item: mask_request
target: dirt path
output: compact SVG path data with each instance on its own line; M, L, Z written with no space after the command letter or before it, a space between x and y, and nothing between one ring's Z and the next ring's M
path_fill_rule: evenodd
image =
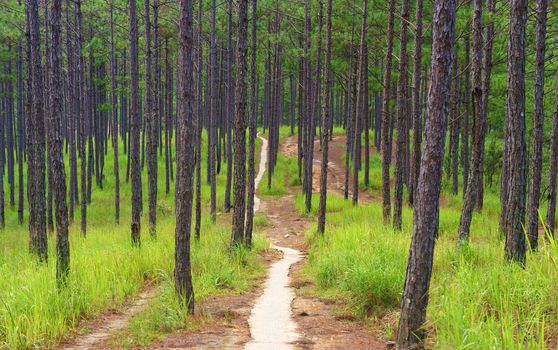
M112 338L114 334L124 329L133 316L145 309L149 302L156 295L156 286L152 285L148 285L133 301L125 304L118 310L110 310L106 312L99 317L85 324L83 329L91 329L92 331L83 334L63 344L58 348L65 350L84 350L105 348L105 343Z

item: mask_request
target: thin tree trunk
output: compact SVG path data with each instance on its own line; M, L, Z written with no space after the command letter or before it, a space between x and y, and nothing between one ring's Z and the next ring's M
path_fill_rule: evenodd
M197 121L196 144L196 160L195 169L196 173L195 196L195 237L198 241L200 238L201 224L201 159L203 120L202 95L203 83L202 71L203 59L203 44L202 40L203 28L202 22L203 16L203 5L202 1L198 1L198 16L197 47L197 67L198 71L197 80L197 97L196 95L198 116ZM209 70L207 68L205 73L209 74Z
M391 87L391 75L392 63L394 26L395 0L389 0L387 38L386 60L384 73L383 88L382 115L382 191L383 213L384 223L389 223L391 216L390 179L390 175L389 171L391 160L390 130L391 122L389 106Z
M130 51L131 103L130 132L130 149L129 149L131 161L132 203L131 236L132 246L141 246L141 238L140 234L141 230L141 209L142 203L141 180L140 155L140 130L139 99L139 81L138 77L139 73L138 54L138 27L136 11L136 0L130 0L129 5L130 27ZM179 217L177 207L177 218Z
M30 184L28 193L29 207L30 251L38 256L40 261L46 262L48 258L47 236L45 222L46 224L45 178L45 133L43 99L44 84L41 61L39 18L38 1L34 0L27 0L27 9L28 23L30 35L30 58L29 63L32 72L31 81L31 89L32 103L30 121L28 126L30 131L29 136L31 143L30 155L28 163L28 180Z
M176 292L181 303L185 304L189 314L194 314L194 294L192 280L190 256L190 240L193 197L194 155L195 122L193 108L194 102L193 85L193 61L192 57L193 47L193 12L191 0L179 0L180 15L179 30L178 99L178 105L176 122L177 128L177 135L176 139L177 149L175 202L176 208L175 253L175 266L174 275Z
M509 168L508 173L509 189L507 201L506 226L506 240L505 253L507 260L517 262L521 265L525 265L526 244L525 235L523 230L525 219L527 166L526 161L525 118L525 37L527 10L527 0L510 0L510 24L508 54L508 84L506 124L508 131L506 141L508 145L508 164Z
M49 167L52 172L52 182L48 185L52 187L54 200L56 221L56 251L57 259L56 270L57 282L62 285L67 277L70 267L70 249L68 235L68 211L66 201L66 176L63 155L63 141L60 130L62 111L62 86L60 77L62 73L61 15L62 11L61 0L52 0L50 17L52 30L51 63L51 72L50 76L51 90L51 95L50 106L48 116L48 149L50 161Z
M544 72L547 9L548 0L539 0L537 7L536 46L535 71L535 86L533 116L532 147L532 156L531 160L532 168L529 185L528 200L528 213L526 229L532 251L538 248L538 231L540 188L541 186L542 168L543 136L544 118L544 112L543 108L544 100Z
M553 122L551 144L551 151L549 175L548 186L548 203L547 212L545 220L545 227L553 236L555 227L556 199L556 187L558 168L558 73L557 75L556 90L554 103Z
M250 97L251 95L249 118L249 148L248 171L248 199L245 238L245 242L248 247L252 247L253 221L254 215L255 177L255 147L257 120L257 109L258 101L256 92L257 88L256 73L256 54L257 16L257 0L251 0L252 9L250 67ZM300 126L297 132L301 133Z
M246 128L244 120L246 109L246 85L247 63L247 43L248 21L248 0L238 0L237 5L237 12L238 20L236 50L236 102L234 126L235 132L234 145L235 149L234 156L234 210L232 226L232 245L238 244L244 242L245 207L246 193Z
M330 113L329 102L330 104L331 66L331 53L332 31L332 0L326 0L326 34L325 59L323 76L324 76L322 108L322 160L320 178L320 201L318 215L318 232L323 234L325 230L326 209L327 191L328 152ZM367 0L364 0L364 12L366 12L366 8Z
M402 219L403 190L405 175L405 157L407 148L406 145L406 138L408 138L407 113L408 69L407 44L407 35L409 16L409 0L403 0L401 11L400 32L399 72L397 92L397 113L396 126L397 130L396 139L396 146L395 185L394 211L393 216L393 226L395 230L401 230Z
M211 13L210 24L211 28L210 49L210 68L211 72L210 87L210 116L208 138L209 145L208 164L208 168L210 187L210 215L212 223L216 221L216 170L217 132L217 87L218 83L217 60L217 55L216 20L216 0L211 0Z
M361 31L358 70L358 78L356 98L355 121L354 125L353 154L353 196L352 201L354 206L358 204L359 181L360 155L361 127L360 125L363 120L364 104L364 99L368 98L364 94L364 75L367 74L367 68L365 64L366 46L365 42L366 38L366 34L367 4L367 0L363 0L363 9Z
M113 7L111 4L110 9L110 64L111 86L111 102L112 124L112 138L115 184L115 223L119 224L120 187L118 154L118 126L117 107L116 84L116 66L114 48L113 12Z

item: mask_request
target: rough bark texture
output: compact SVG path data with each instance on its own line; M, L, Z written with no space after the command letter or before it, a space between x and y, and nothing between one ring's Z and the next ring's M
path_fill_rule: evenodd
M407 108L408 74L407 39L409 15L409 0L403 0L401 10L400 33L399 70L398 84L397 89L397 113L396 126L397 130L396 141L395 189L394 207L393 220L393 226L395 230L401 230L402 220L403 189L405 178L406 140L408 133L407 119L408 121Z
M547 212L545 220L545 225L547 230L554 235L555 223L556 201L556 187L558 168L558 80L557 78L556 91L554 104L553 122L551 144L551 153L549 174L548 187L548 203Z
M539 0L537 8L536 41L535 76L535 87L534 98L532 140L531 173L529 185L528 200L528 213L526 227L531 249L536 250L538 246L538 229L539 213L538 213L542 172L543 133L544 119L544 112L543 108L544 96L544 76L546 25L548 0Z
M146 150L147 167L148 189L149 230L151 235L155 237L156 231L157 188L157 177L158 173L157 160L157 154L158 136L156 120L156 114L155 116L157 102L154 98L154 89L152 75L154 69L152 57L151 38L150 7L150 1L146 0L144 4L144 16L146 43L145 66L145 105L144 114L145 126L144 131L147 135Z
M251 247L252 243L254 208L255 184L255 178L256 174L255 165L255 147L257 117L256 117L258 101L255 92L257 88L256 75L256 54L257 16L257 0L251 0L252 9L251 38L250 69L250 94L251 98L250 102L249 123L249 148L248 171L248 196L247 213L245 235L245 242L248 247ZM299 134L301 131L299 127Z
M397 349L413 349L422 348L425 331L422 327L426 316L426 310L428 303L428 294L432 269L435 237L439 221L439 198L440 194L445 136L448 114L451 77L451 70L453 59L453 51L456 4L455 0L436 0L434 6L433 31L433 41L431 59L431 83L428 100L428 114L425 129L424 151L422 155L419 179L415 200L413 233L402 301L397 340Z
M361 139L361 124L363 120L364 104L364 99L367 98L364 94L364 77L367 72L367 68L365 64L366 46L365 42L366 38L367 1L368 0L363 0L363 9L359 55L358 70L357 77L358 81L357 85L356 102L356 107L354 120L353 145L353 194L352 199L353 205L358 204L359 184L360 155L361 151L360 143Z
M216 222L216 172L217 134L217 87L218 83L217 62L217 40L215 30L216 22L216 5L215 0L211 0L211 15L210 24L211 28L210 49L210 106L208 140L209 145L208 166L208 175L210 186L210 216L212 221Z
M202 27L203 5L202 1L198 1L198 16L197 41L197 70L198 74L197 79L197 88L196 90L197 94L196 98L197 102L197 122L196 145L196 170L195 199L196 203L195 216L195 227L194 231L196 239L199 239L201 234L201 157L203 121L202 92L203 87L202 80L203 82L202 72L203 58L202 35ZM172 92L172 87L170 89Z
M420 101L421 64L422 56L422 31L423 25L422 20L423 4L423 0L417 0L415 10L415 40L413 58L413 84L411 100L412 100L413 146L411 162L411 172L409 188L409 202L412 206L414 202L420 169L421 146L422 138L421 116L422 108Z
M185 303L189 314L194 314L194 294L192 281L190 255L190 240L193 197L194 155L195 122L193 110L194 100L193 88L194 84L193 77L193 61L192 56L193 46L193 13L191 0L179 0L180 17L179 25L178 100L176 123L177 132L176 139L177 151L175 193L176 219L175 238L175 268L174 275L176 292L181 302Z
M52 172L52 183L48 183L52 188L54 200L56 223L56 251L57 257L56 272L57 280L59 284L64 282L69 272L70 266L70 248L68 236L68 212L66 200L66 176L62 151L63 141L60 129L62 114L62 86L60 77L62 73L61 17L61 0L53 0L51 7L51 26L52 30L51 63L51 95L50 106L48 116L48 150L50 157L50 162L49 166Z
M112 140L114 163L115 191L114 189L115 201L115 223L119 224L119 214L120 192L119 164L118 159L118 125L117 108L116 85L116 66L114 48L113 14L113 8L111 5L110 10L110 54L111 58L110 63L111 87L111 108L112 120Z
M391 161L390 128L390 111L389 107L391 88L391 72L392 66L394 19L395 7L395 0L389 0L389 8L387 36L387 42L385 66L383 84L382 113L382 163L382 192L383 214L384 223L389 223L391 216L390 179L389 169Z
M481 153L483 149L484 139L484 134L486 127L486 114L484 113L482 101L483 96L481 71L482 59L482 6L483 0L474 0L474 7L472 29L473 36L472 41L472 100L474 128L473 142L470 165L470 172L463 202L462 210L458 234L460 241L465 242L469 241L469 234L473 210L477 203L477 188L482 174L480 173L482 160Z
M130 153L131 171L132 193L132 206L131 233L132 245L137 246L141 244L140 234L141 224L141 211L142 203L141 180L140 155L140 129L141 125L139 111L139 81L138 77L139 73L138 56L138 27L136 9L136 0L130 0L129 4L130 26L130 52L131 104L130 129Z
M248 19L248 0L239 0L237 3L237 12L238 20L236 48L236 103L234 125L234 131L235 135L234 142L234 210L232 226L232 245L244 242L246 183L246 128L245 124L246 100L247 45Z
M521 265L525 265L526 241L523 229L525 217L526 195L526 180L527 176L525 128L525 36L527 12L527 0L510 0L510 23L508 51L508 84L506 124L508 131L506 135L506 142L508 146L508 173L509 188L507 200L507 207L505 231L506 235L505 255L507 260L517 262Z
M326 212L327 186L328 156L329 129L330 117L330 103L331 71L331 52L332 30L332 0L326 0L326 38L324 72L323 74L324 78L322 108L322 158L320 178L320 198L318 216L318 232L323 234L325 230ZM367 12L367 0L364 0L363 7L364 14Z
M82 236L86 236L87 212L87 164L86 149L85 145L87 137L88 110L88 106L85 92L86 86L84 79L84 59L82 53L83 34L81 6L81 0L76 0L76 13L78 21L78 27L77 31L78 38L77 42L78 62L78 80L80 104L81 117L80 122L80 132L79 155L81 160L80 165L81 204L81 209L80 228Z
M27 0L27 10L30 46L30 59L28 63L31 67L31 90L32 102L29 128L30 132L28 136L30 140L28 167L28 178L29 184L28 188L30 243L30 251L38 256L40 261L47 261L48 255L46 224L45 175L45 130L43 108L43 99L44 85L41 58L38 1L34 0Z

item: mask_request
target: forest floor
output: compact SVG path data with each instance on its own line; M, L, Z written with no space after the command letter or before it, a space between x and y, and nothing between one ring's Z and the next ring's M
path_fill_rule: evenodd
M296 340L288 346L299 349L385 349L387 344L380 331L353 316L350 312L346 302L337 298L329 298L316 294L316 285L302 272L306 262L308 247L305 236L311 222L311 218L300 213L295 206L296 193L300 191L300 187L288 187L288 193L277 196L261 199L260 212L267 216L267 225L261 229L267 231L267 236L273 245L298 250L304 258L290 267L289 274L290 283L289 288L294 291L294 299L290 305L291 317L296 324ZM196 314L191 322L196 326L166 336L143 347L134 346L133 349L242 349L252 340L249 321L252 309L263 292L264 278L258 278L246 292L240 294L212 296L198 302ZM61 349L102 349L119 348L114 339L132 317L144 309L150 300L156 287L149 286L136 298L117 310L111 310L86 325L87 332L61 345ZM345 135L335 135L330 143L330 154L328 170L328 191L343 196L344 182L344 157ZM319 176L322 157L318 139L315 145L313 191L319 191ZM287 157L297 156L296 135L284 139L280 148L282 154ZM278 250L271 249L262 253L262 259L268 267L282 258L282 253ZM361 200L368 202L374 199L374 192L361 192ZM350 183L352 189L352 177Z

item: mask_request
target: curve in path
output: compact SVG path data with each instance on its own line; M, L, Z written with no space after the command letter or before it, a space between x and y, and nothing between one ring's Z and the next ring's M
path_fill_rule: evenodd
M246 345L245 350L270 349L293 349L292 343L298 339L297 326L291 316L291 303L295 297L294 292L289 286L289 273L290 267L302 258L301 253L293 249L278 246L271 244L271 248L279 250L283 253L282 259L274 263L269 270L263 293L256 302L249 319L249 323L252 340ZM259 168L255 183L257 189L266 169L268 143L266 139L258 135L262 141ZM255 211L259 211L260 199L255 196Z

